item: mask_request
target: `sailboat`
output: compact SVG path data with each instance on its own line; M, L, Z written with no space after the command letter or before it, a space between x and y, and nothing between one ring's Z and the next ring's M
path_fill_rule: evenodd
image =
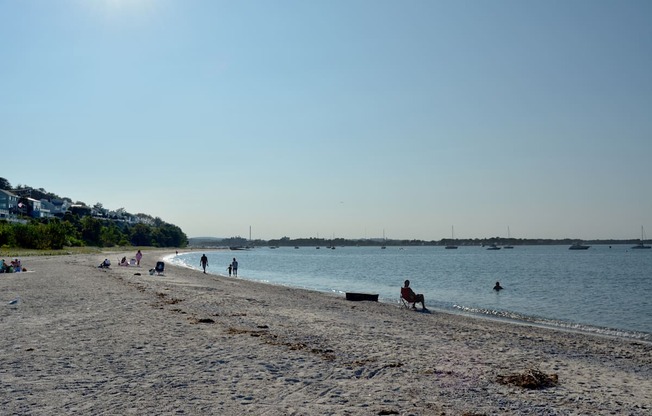
M503 247L503 248L508 249L513 249L513 247L509 242L511 239L511 235L509 225L508 228L508 244Z
M458 247L458 246L454 244L454 226L452 226L452 235L451 242L445 246L445 249L457 249Z
M651 246L646 246L644 243L645 239L645 235L643 226L641 226L641 241L636 245L630 248L635 249L648 249L652 248Z

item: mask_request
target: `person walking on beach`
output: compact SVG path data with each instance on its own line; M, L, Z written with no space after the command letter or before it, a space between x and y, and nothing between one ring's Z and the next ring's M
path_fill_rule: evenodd
M203 269L203 273L205 274L206 272L206 268L208 265L208 260L206 255L204 254L203 254L200 260L200 264Z
M232 273L232 264L229 264L227 268L229 277L231 277Z
M140 262L142 258L143 254L142 256L141 250L138 250L135 256L136 260L137 266L140 266Z
M233 275L237 277L238 265L238 263L236 259L237 258L233 258L233 260L231 264L232 271Z

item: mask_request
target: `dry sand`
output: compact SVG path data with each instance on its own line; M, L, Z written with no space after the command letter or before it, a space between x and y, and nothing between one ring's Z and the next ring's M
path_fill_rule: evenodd
M147 270L166 253L146 250L141 268L112 266L109 271L96 268L104 256L86 255L23 258L23 264L33 272L1 275L0 414L64 415L180 415L493 415L652 415L652 344L465 317L434 311L430 314L415 312L391 304L346 301L343 297L209 275L168 265L163 276L150 276ZM533 390L497 383L498 376L534 369L559 376L557 386ZM22 297L18 306L7 305L16 295ZM108 256L114 264L124 253L113 253ZM402 278L397 278L397 294Z

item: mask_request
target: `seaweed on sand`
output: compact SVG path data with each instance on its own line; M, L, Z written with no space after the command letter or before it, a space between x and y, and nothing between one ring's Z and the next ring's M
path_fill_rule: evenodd
M546 374L537 369L528 369L520 373L516 373L505 375L497 375L497 382L506 385L513 385L529 389L541 389L556 386L558 383L558 374Z

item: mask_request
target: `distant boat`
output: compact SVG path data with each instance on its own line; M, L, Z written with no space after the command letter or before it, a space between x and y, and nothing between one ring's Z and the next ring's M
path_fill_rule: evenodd
M513 247L512 245L508 243L507 245L503 246L503 248L508 249L513 249ZM508 240L511 240L511 235L509 225L508 228Z
M582 243L577 242L575 243L574 243L568 248L571 250L586 250L590 248L590 246L581 244Z
M445 246L445 249L457 249L458 247L458 246L454 244L455 239L454 238L454 226L451 227L452 231L452 234L451 243Z
M641 241L636 245L630 248L635 249L648 249L652 248L652 246L646 246L644 243L645 239L645 234L643 226L641 228Z
M249 247L239 246L232 246L228 248L231 250L247 250L248 248Z
M488 250L499 250L502 248L498 246L494 243L490 245L487 249Z

